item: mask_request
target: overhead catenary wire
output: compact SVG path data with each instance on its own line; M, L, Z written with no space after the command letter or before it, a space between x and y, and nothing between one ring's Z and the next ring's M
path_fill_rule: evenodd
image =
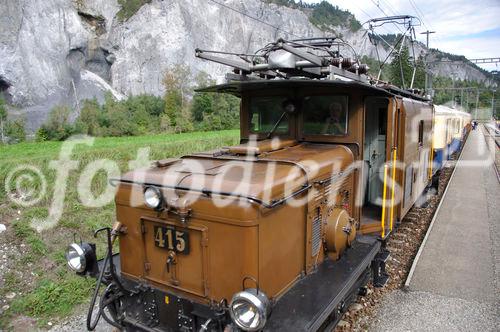
M277 31L281 31L291 36L293 36L299 39L304 39L305 37L297 35L291 32L279 27L253 16L246 13L240 10L226 4L216 0L208 0L208 1L216 4L222 7L230 10L263 24L273 28L277 30ZM342 38L336 37L335 38L342 42L337 42L346 46L351 49L355 58L358 59L358 55L355 49L349 44L343 41ZM249 55L243 54L234 54L232 55L245 56ZM216 52L219 53L221 52Z
M388 9L392 14L397 16L398 15L400 14L396 13L396 11L391 8L391 4L386 1L382 0L381 0L387 7Z
M367 21L371 19L373 19L375 18L368 13L361 7L355 2L354 1L354 5L369 18L368 19ZM384 26L384 28L383 26L384 30L388 33L392 33L391 32L388 28Z
M295 34L277 26L271 24L265 21L253 16L246 13L223 3L215 0L207 0L218 5L225 8L238 13L251 19L273 28L279 31L281 31L289 35L299 38L303 38L304 37Z
M427 30L430 30L426 23L425 24L424 15L422 11L420 11L420 10L416 4L413 0L409 0L410 3L413 8L414 8L415 12L420 18L424 26Z
M409 0L409 1L413 8L415 12L419 18L422 22L427 31L432 31L436 30L429 24L426 24L425 14L423 12L419 7L417 3L416 4L413 0ZM436 39L441 43L442 43L442 40L439 35L435 35Z
M380 3L375 2L375 0L371 0L372 3L387 17L391 15L389 15L380 7ZM397 25L399 24L394 23L394 24L401 33L404 33L402 29Z

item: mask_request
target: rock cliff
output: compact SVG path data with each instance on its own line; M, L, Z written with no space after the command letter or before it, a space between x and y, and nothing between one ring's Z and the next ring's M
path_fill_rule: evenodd
M127 95L146 93L159 95L164 92L162 79L168 67L177 64L186 64L195 73L202 70L221 80L227 69L223 66L200 60L194 57L195 48L252 52L263 45L280 37L289 38L319 36L327 34L312 24L304 11L266 3L259 0L216 0L220 3L207 0L154 0L141 6L137 12L126 20L120 19L117 14L121 8L117 0L2 0L0 4L0 86L0 92L11 106L10 114L26 114L28 129L34 130L43 122L51 108L59 104L65 104L78 109L81 100L96 97L101 101L107 90L119 99ZM348 28L334 27L358 51L373 57L376 50L366 42L364 29L353 33ZM483 80L482 73L469 70L462 75Z

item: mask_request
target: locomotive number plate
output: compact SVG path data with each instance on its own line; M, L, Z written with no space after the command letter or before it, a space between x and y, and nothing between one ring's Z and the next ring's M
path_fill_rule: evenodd
M154 238L155 246L169 250L172 250L180 254L189 254L189 235L188 231L184 230L177 229L172 226L154 226Z

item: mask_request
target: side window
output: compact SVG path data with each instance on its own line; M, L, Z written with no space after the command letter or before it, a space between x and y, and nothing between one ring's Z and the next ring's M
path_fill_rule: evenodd
M283 105L288 98L284 96L266 96L262 97L255 97L250 100L250 131L253 133L266 133L270 131L279 120L284 111ZM289 129L289 119L287 113L284 118L280 121L278 126L275 131L277 133L288 133Z
M348 96L306 96L303 100L302 110L303 116L303 134L343 136L347 134L348 104Z
M418 142L419 146L423 146L423 142L424 128L424 122L422 119L419 123L418 132Z

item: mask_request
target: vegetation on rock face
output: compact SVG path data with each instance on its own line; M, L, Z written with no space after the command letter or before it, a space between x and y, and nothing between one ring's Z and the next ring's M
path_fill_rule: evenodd
M350 28L351 31L356 32L361 28L361 23L356 19L354 15L347 10L343 10L336 6L331 5L329 2L325 1L318 3L308 4L301 1L287 0L265 0L265 2L296 9L306 9L309 17L310 22L323 31L329 31L334 32L332 29L333 26L344 26Z
M348 26L353 32L358 31L361 27L360 21L357 21L353 14L347 10L343 10L336 6L331 5L328 1L323 1L318 4L314 6L310 17L310 21L319 28L323 30L328 30L330 26Z
M117 14L118 19L121 21L125 21L127 20L135 14L144 4L149 3L152 1L150 0L118 0L119 5L120 3L121 8L119 12Z
M500 118L500 104L497 100L499 93L494 91L483 83L467 80L454 80L451 78L442 76L433 78L433 87L435 90L435 94L433 100L435 104L446 104L446 105L458 107L468 112L472 112L474 117L475 109L489 109L494 108L493 113L497 119Z

